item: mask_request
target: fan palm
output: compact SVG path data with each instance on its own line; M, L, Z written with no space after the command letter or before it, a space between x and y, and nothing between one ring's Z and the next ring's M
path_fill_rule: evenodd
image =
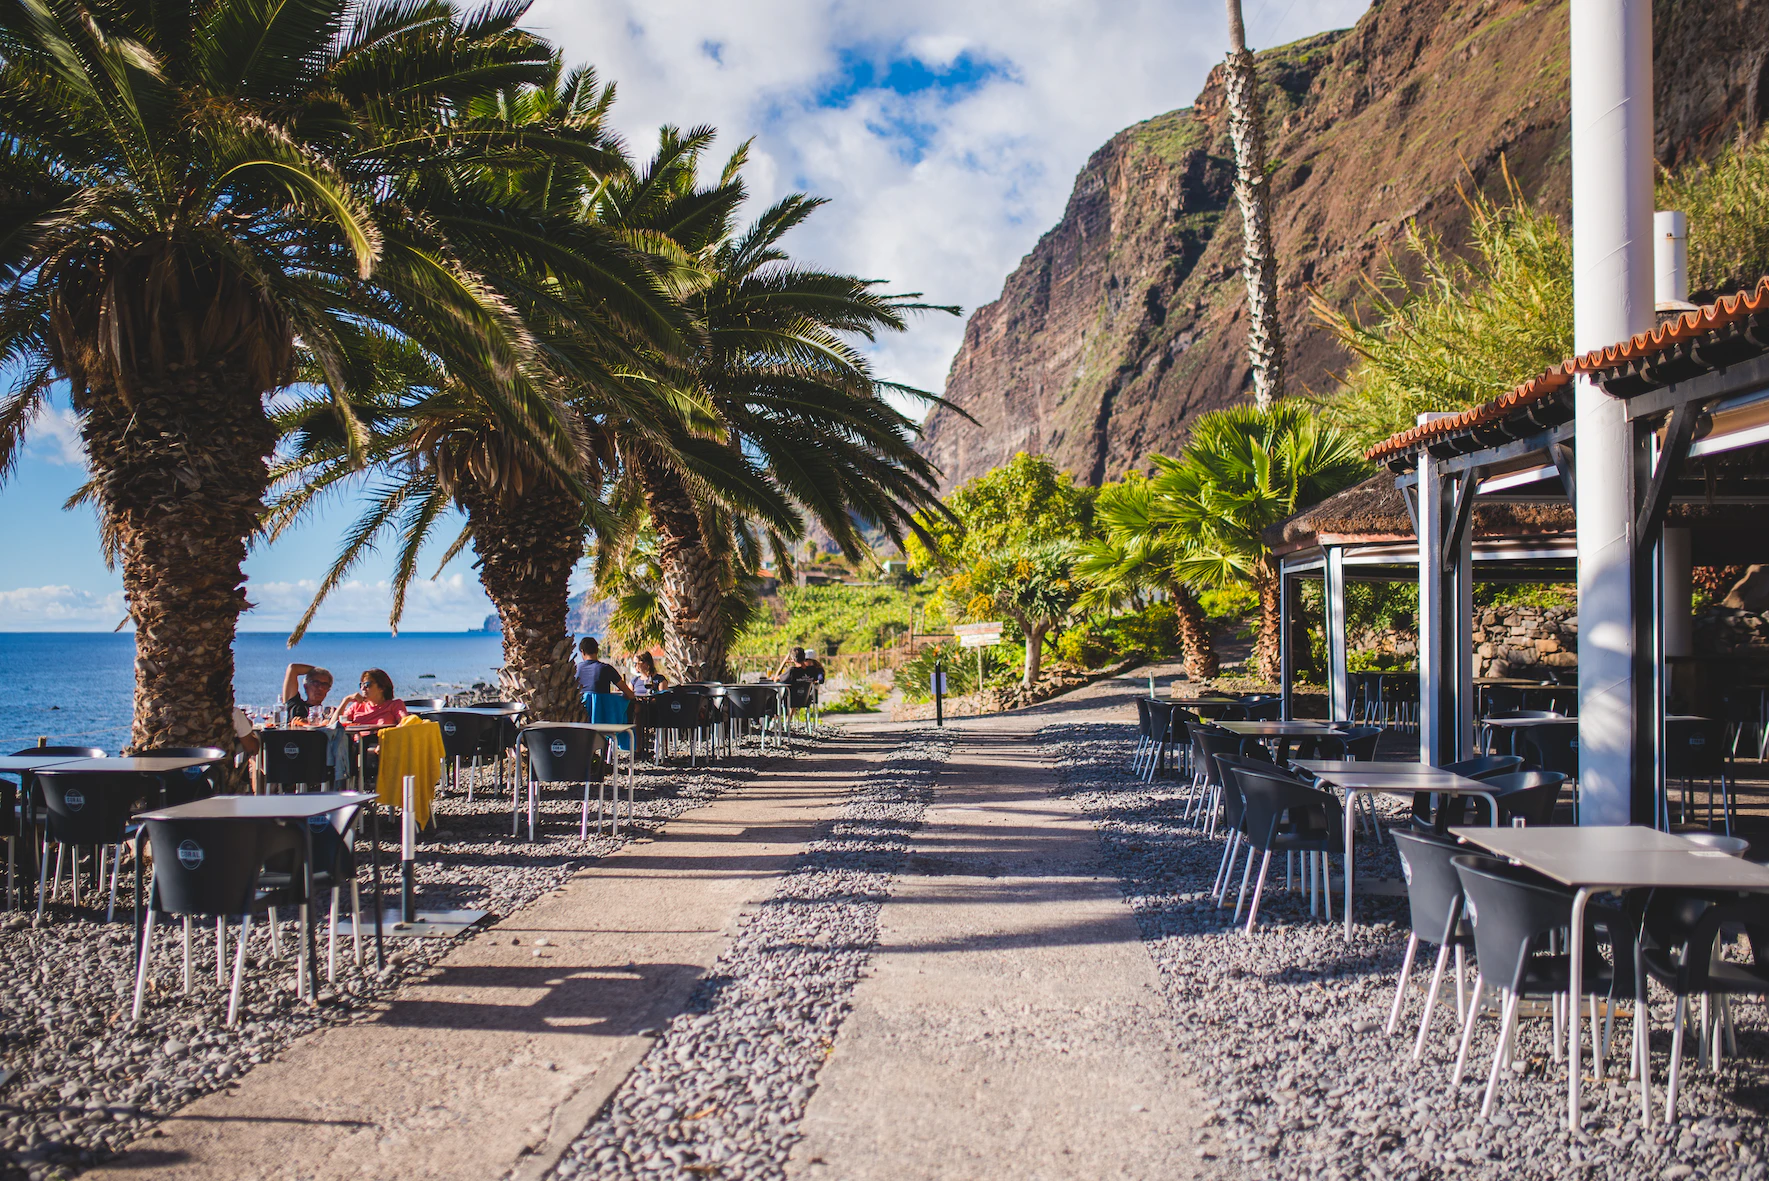
M847 555L857 556L864 545L858 522L868 522L900 543L918 509L939 512L934 468L912 448L918 427L884 395L936 402L932 395L879 380L851 338L905 330L907 314L928 308L914 296L882 295L871 281L794 265L781 241L824 202L796 193L772 205L744 230L736 226L745 149L734 154L714 185L701 186L696 167L712 131L663 129L658 156L601 189L588 214L688 261L704 278L683 290L684 302L703 328L705 342L683 364L657 363L650 376L659 397L653 420L616 425L625 472L641 493L657 543L666 663L680 676L723 676L732 632L721 624L723 600L737 592L742 575L731 556L742 545L770 542L777 554L804 533L806 516L818 523Z
M587 69L564 75L556 63L542 84L507 90L473 105L471 115L488 126L599 149L601 155L553 153L463 172L454 182L479 198L478 227L452 237L463 257L482 263L487 286L515 310L533 342L537 368L513 379L563 431L564 445L552 448L509 416L497 384L476 367L451 365L417 330L376 347L398 358L378 368L395 379L373 399L373 439L363 459L378 482L298 628L298 637L326 596L388 530L398 536L391 623L397 627L421 547L454 508L466 516L443 561L473 545L485 590L500 614L504 643L503 691L524 700L537 718L566 721L581 716L567 619L570 575L581 558L610 461L608 420L648 417L642 398L618 373L646 357L679 353L690 322L666 290L666 265L577 213L599 169L619 164L618 148L602 128L612 94ZM357 482L364 467L311 401L288 416L294 442L268 529L273 537L326 491Z
M1200 416L1179 458L1151 457L1157 469L1149 484L1155 500L1155 519L1177 553L1172 564L1179 579L1195 591L1244 584L1257 592L1261 613L1255 652L1260 675L1273 680L1280 674L1280 583L1277 564L1263 538L1265 528L1365 477L1368 471L1356 447L1338 431L1321 423L1307 407L1281 402L1266 411L1247 405Z
M1093 523L1096 535L1078 545L1074 573L1089 586L1078 604L1082 610L1117 609L1128 599L1137 600L1152 593L1163 593L1173 601L1188 674L1200 678L1215 677L1219 667L1205 613L1191 590L1179 578L1175 569L1179 548L1160 523L1156 494L1145 476L1133 472L1121 482L1104 485L1095 498Z
M290 382L303 349L341 399L331 408L354 449L363 437L347 406L347 347L362 325L432 326L435 345L457 362L509 375L531 350L505 307L451 250L443 229L455 170L533 148L462 116L477 98L547 75L548 50L515 26L525 7L507 2L464 15L440 0L307 0L270 6L249 0L5 0L0 5L0 341L12 383L0 407L0 471L14 462L24 430L53 386L65 379L92 470L91 492L121 570L138 649L133 745L232 745L232 637L245 600L241 563L262 509L276 432L264 398ZM532 408L510 403L505 411L519 430L557 447L563 431Z

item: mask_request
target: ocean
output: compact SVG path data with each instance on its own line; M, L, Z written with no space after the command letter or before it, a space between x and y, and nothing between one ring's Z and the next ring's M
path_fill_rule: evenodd
M132 717L134 638L130 633L0 633L0 753L11 753L47 735L51 743L73 742L116 751L127 743ZM296 660L329 668L337 680L328 701L334 703L353 690L363 669L380 667L390 674L401 697L439 696L484 682L495 685L502 658L501 636L487 633L309 633L294 650L287 647L284 633L246 632L235 640L235 695L239 705L266 710L276 705L286 664Z

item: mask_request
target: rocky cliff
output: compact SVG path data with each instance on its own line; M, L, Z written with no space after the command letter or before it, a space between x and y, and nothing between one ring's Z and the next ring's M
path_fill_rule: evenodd
M1113 137L1081 170L1063 217L1006 280L1000 298L972 314L944 392L981 425L942 409L930 415L921 447L942 469L947 489L1024 450L1045 452L1084 482L1097 483L1178 447L1193 416L1248 398L1240 228L1231 193L1232 167L1218 70L1191 107L1149 119ZM1293 391L1326 391L1348 359L1306 310L1311 285L1342 304L1352 302L1413 217L1455 240L1465 217L1457 185L1502 187L1501 159L1527 194L1564 213L1570 196L1566 0L1378 0L1355 27L1264 52L1259 59L1269 111L1281 285ZM1658 0L1655 27L1659 154L1669 164L1704 153L1769 114L1769 31L1760 0Z

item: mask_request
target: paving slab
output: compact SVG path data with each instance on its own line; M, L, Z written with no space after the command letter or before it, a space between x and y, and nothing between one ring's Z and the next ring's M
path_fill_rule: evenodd
M1089 822L1052 792L1057 780L1032 739L1047 710L965 721L906 866L880 916L880 944L809 1103L788 1176L852 1180L1195 1177L1217 1167L1197 1158L1194 1138L1204 1112L1185 1063L1172 1050L1172 1026L1156 972L1116 882L1098 872L1099 842ZM1102 684L1060 708L1121 710L1132 686Z
M887 735L834 739L812 755L764 772L740 790L670 822L655 840L635 842L577 875L569 884L454 949L426 978L407 985L372 1019L317 1031L231 1087L185 1106L118 1158L86 1175L106 1179L152 1177L159 1181L328 1181L333 1178L520 1179L542 1176L652 1045L652 1033L677 1013L725 946L741 912L773 894L777 880L825 821L836 815L853 783L893 745Z

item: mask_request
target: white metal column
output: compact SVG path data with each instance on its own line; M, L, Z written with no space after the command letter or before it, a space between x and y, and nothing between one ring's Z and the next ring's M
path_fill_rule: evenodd
M1580 353L1616 343L1653 326L1653 121L1651 0L1572 0L1570 11L1575 348ZM1637 649L1633 523L1635 450L1624 404L1582 376L1576 386L1577 506L1579 569L1580 819L1583 824L1625 824L1631 820L1638 722Z
M1344 561L1344 547L1333 545L1324 548L1323 617L1328 665L1330 719L1345 720L1350 718L1351 702L1347 648Z
M1419 662L1420 686L1419 725L1421 759L1435 766L1463 758L1472 749L1471 526L1464 522L1459 530L1455 504L1456 483L1427 452L1420 451L1417 469L1418 491Z

